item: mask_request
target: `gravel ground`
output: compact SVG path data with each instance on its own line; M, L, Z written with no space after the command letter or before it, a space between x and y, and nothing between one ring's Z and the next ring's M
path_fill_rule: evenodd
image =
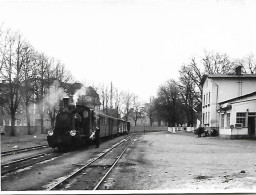
M17 191L17 194L21 191L29 191L37 193L38 192L43 193L46 189L62 179L64 176L68 175L87 163L94 158L99 155L105 150L109 148L113 145L127 137L127 135L123 135L110 140L102 141L99 148L97 148L93 145L83 148L67 152L56 152L57 156L50 159L20 170L16 172L8 174L1 178L1 191ZM20 153L16 156L21 155Z
M137 192L162 192L205 192L231 192L256 192L256 140L227 140L216 137L206 137L198 138L192 133L179 132L175 134L167 132L152 132L143 134L134 143L128 150L106 180L101 188L111 190L115 193L121 190L130 190L122 192L129 193L136 191ZM47 144L46 139L46 134L32 135L16 137L1 136L1 151L13 150L16 145L20 148L30 147L36 145Z
M189 133L183 134L185 133L172 134L165 131L160 133L146 133L139 139L135 143L121 160L118 165L108 178L102 189L107 188L111 190L177 190L183 192L198 192L201 190L208 192L219 190L222 192L256 192L256 144L255 140L228 140L210 137L197 138L195 134Z

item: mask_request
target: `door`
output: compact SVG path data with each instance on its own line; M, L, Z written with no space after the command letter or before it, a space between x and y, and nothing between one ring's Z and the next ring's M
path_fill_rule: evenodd
M256 118L254 117L248 117L248 134L251 135L255 135L255 120Z

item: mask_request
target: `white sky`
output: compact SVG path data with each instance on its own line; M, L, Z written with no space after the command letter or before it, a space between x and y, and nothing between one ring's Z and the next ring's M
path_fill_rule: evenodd
M182 64L188 62L192 56L202 56L205 50L209 51L224 52L234 58L243 57L256 51L256 1L230 0L195 0L191 1L179 0L116 0L44 1L0 1L0 23L4 24L4 27L19 31L37 50L43 52L47 55L61 61L77 80L98 83L104 82L109 85L112 80L114 86L120 90L129 91L139 96L141 100L148 101L150 96L155 95L159 86L169 79L173 78L177 80L179 76L178 72Z

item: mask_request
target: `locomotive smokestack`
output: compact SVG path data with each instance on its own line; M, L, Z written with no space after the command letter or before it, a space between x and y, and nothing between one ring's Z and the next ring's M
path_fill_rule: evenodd
M63 98L64 107L64 111L67 111L68 109L69 99L70 98L67 97Z

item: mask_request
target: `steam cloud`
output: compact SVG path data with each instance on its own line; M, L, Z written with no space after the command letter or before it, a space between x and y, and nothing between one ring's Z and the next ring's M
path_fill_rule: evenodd
M86 93L86 87L83 86L77 91L76 92L73 96L74 103L76 106L77 101L79 96L87 94Z

